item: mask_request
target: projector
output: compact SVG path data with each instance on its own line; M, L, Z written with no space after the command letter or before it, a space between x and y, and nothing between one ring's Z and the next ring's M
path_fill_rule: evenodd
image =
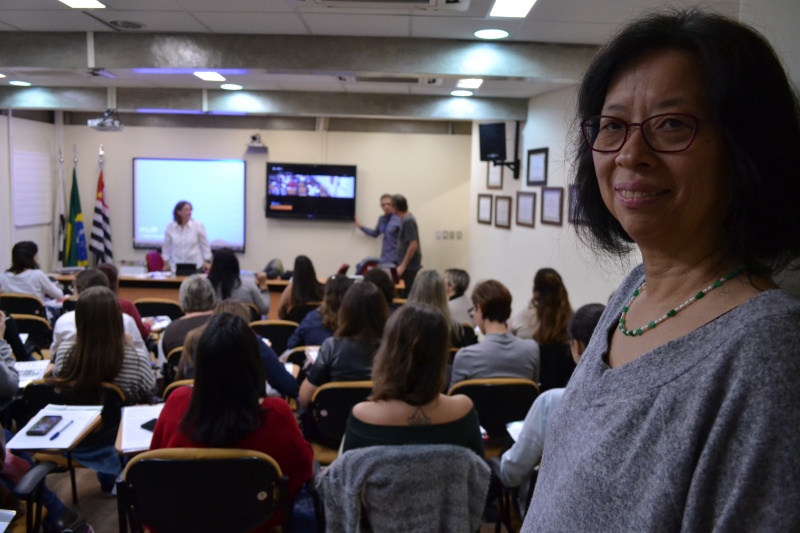
M99 131L114 132L124 131L124 125L120 119L116 117L116 114L114 110L107 110L102 118L89 119L86 124L91 128Z

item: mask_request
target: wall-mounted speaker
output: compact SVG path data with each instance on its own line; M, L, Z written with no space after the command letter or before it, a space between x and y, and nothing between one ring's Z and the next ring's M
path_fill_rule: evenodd
M506 161L506 143L505 122L498 123L479 124L480 161Z

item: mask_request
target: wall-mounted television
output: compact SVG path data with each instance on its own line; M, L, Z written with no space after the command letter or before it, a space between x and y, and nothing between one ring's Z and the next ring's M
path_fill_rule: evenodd
M317 219L332 220L353 220L355 213L356 179L356 166L349 165L302 164L284 163L267 163L267 185L265 215L269 218Z
M214 160L147 158L133 158L133 216L134 248L160 248L163 244L166 227L173 219L172 211L179 200L191 202L193 209L192 218L204 224L211 248L231 247L234 251L245 252L245 162L241 160L224 159Z

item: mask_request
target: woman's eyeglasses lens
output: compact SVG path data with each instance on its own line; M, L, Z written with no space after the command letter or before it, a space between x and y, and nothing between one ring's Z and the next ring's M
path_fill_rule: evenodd
M632 127L639 127L646 144L655 151L662 152L677 152L685 150L690 146L694 139L697 127L697 121L693 116L684 114L663 114L653 116L640 123L629 123L619 118L608 116L594 116L582 121L582 132L585 140L592 150L600 152L615 152L621 149L630 136Z

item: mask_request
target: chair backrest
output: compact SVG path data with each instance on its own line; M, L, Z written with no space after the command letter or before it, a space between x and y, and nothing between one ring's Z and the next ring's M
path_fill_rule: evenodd
M309 301L290 307L287 312L287 320L293 321L299 324L305 317L311 311L318 308L323 303L320 301Z
M540 376L541 390L544 391L554 388L563 388L567 385L576 366L571 353L570 346L566 344L540 344Z
M40 316L24 314L19 314L13 313L12 315L20 332L29 334L28 339L36 343L40 348L49 349L53 339L53 330L48 320Z
M474 532L479 530L490 478L490 467L473 450L460 446L441 444L433 445L373 446L344 452L317 480L317 487L324 501L325 531L332 533L356 531L363 519L370 524L370 531L431 531L446 533Z
M262 316L257 306L251 302L242 302L248 309L250 316L250 322L254 321L261 320Z
M46 317L45 303L36 296L31 294L15 293L3 293L0 297L0 307L6 314L17 314L34 315L40 317Z
M473 325L466 323L462 323L461 326L462 333L461 342L461 347L472 345L478 343L478 338L475 332L475 328Z
M508 436L506 428L507 423L524 419L528 411L539 393L539 389L536 383L531 380L516 378L488 378L461 381L450 388L448 395L464 394L472 400L478 415L481 426L485 429L488 434L490 444L504 443Z
M66 299L62 303L62 312L68 312L76 310L77 299L75 295L73 295Z
M103 392L103 409L101 413L102 423L101 428L87 437L81 442L81 446L96 446L113 445L115 441L121 419L122 408L125 404L125 395L115 384L102 382ZM36 380L27 385L23 390L23 416L28 420L48 404L69 405L79 405L74 398L69 384L58 384L42 380Z
M328 447L337 448L344 435L348 418L353 406L367 399L372 390L372 381L355 381L353 382L331 382L324 384L315 390L308 408L311 414L315 430L313 434L314 440Z
M269 340L274 351L279 354L283 353L286 349L289 338L298 326L297 322L285 320L258 320L250 323L251 328L259 335Z
M168 316L174 321L184 316L184 312L177 301L159 298L142 298L134 301L134 304L141 316L145 317L160 316Z
M190 531L195 533L212 532L247 533L267 521L280 509L287 507L287 479L276 462L268 455L250 450L207 448L174 448L149 451L134 457L124 471L124 482L118 484L118 504L121 518L126 515L135 532L142 525L161 533L177 533Z
M170 350L166 357L166 363L163 364L162 370L162 374L164 378L164 384L168 385L175 380L177 369L181 358L183 354L183 346L179 346L171 350Z
M164 262L163 258L159 252L152 250L146 255L146 259L147 267L148 272L158 272L162 271L164 266Z
M169 397L177 388L184 387L194 387L194 379L184 379L182 380L174 381L167 386L164 391L163 396L163 401L166 402Z

